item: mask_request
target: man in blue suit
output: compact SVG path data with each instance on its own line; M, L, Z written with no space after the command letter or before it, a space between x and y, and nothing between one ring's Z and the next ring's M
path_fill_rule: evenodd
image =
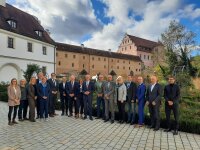
M84 106L84 118L82 119L87 119L87 114L89 114L89 119L92 120L93 120L92 115L92 100L93 94L95 87L94 88L94 83L90 81L90 76L88 73L85 77L85 81L86 80L83 84L82 90L84 95L83 94Z
M136 99L137 97L136 102L137 104L138 102L138 114L139 118L138 122L138 126L141 127L144 125L144 113L145 97L146 87L144 83L143 82L143 77L139 76L137 79L138 84L139 84L137 88Z
M78 117L79 110L78 112L79 106L79 102L78 98L79 90L79 83L75 81L75 76L73 75L70 76L70 81L67 82L66 88L66 92L68 97L69 103L69 113L70 111L69 117L71 117L73 113L73 105L75 109L75 118L79 118Z

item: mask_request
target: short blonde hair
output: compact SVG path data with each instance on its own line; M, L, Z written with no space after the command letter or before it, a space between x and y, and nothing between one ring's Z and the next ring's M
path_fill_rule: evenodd
M116 80L117 83L123 83L124 81L122 76L118 76Z

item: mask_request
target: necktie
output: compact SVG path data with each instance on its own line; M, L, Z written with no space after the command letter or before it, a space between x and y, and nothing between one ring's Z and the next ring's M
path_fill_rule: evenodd
M74 82L73 81L71 83L73 89L74 85Z
M88 89L89 82L87 80L86 85Z
M65 89L65 83L63 83L63 89Z
M110 85L110 82L108 82L108 89Z

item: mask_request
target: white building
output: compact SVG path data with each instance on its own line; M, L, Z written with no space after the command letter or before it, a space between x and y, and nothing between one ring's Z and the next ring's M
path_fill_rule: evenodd
M6 0L0 0L0 82L3 81L7 82L11 80L11 78L15 78L19 79L23 78L23 73L26 69L28 64L37 64L41 67L43 71L49 74L55 71L55 46L54 42L49 35L40 24L37 18L10 5L4 2Z

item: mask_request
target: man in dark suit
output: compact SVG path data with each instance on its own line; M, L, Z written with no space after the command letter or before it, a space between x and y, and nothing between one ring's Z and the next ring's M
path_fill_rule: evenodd
M56 79L56 75L55 73L51 73L51 77L48 81L48 82L50 86L50 89L51 93L50 91L49 106L49 116L51 117L53 117L58 114L55 113L55 105L57 98L57 93L59 88L59 84L57 80Z
M91 120L93 120L92 115L92 100L93 94L95 87L94 88L94 83L90 81L90 76L88 73L85 77L86 81L83 84L82 90L84 95L83 94L84 106L84 118L82 119L87 119L87 114L89 114L90 121Z
M166 115L167 125L168 128L165 130L163 131L167 132L171 131L171 127L170 120L171 110L173 110L174 118L175 118L175 122L174 133L172 134L176 135L178 134L179 122L178 124L179 114L179 105L180 93L180 89L178 85L176 84L175 83L175 78L173 76L169 76L168 81L169 84L165 86L164 90L165 106L165 111Z
M151 124L150 128L154 128L154 132L155 131L159 130L160 126L160 109L162 93L161 85L157 83L157 78L154 74L152 77L151 75L151 83L147 90L146 99L146 105L150 106L149 107L150 116L151 120Z
M67 82L66 88L66 92L68 97L69 103L69 113L70 111L69 117L71 117L73 113L73 105L75 109L75 117L78 118L79 108L79 101L78 97L79 91L79 83L75 81L75 76L73 75L70 76L70 80L71 81Z
M131 75L128 75L127 82L125 84L127 88L127 96L126 96L128 108L128 119L127 123L131 123L129 124L133 125L135 121L136 111L136 96L137 86L133 81L133 79Z
M66 87L67 79L68 78L64 77L63 76L62 81L59 85L60 98L61 102L61 107L62 111L61 116L63 116L65 111L65 106L66 108L66 115L68 115L68 100L66 92Z
M39 119L40 117L40 99L39 99L37 91L38 87L39 84L42 83L42 79L44 76L43 72L39 72L37 75L38 79L36 80L36 84L34 85L35 91L36 101L36 105L37 115L36 119Z

